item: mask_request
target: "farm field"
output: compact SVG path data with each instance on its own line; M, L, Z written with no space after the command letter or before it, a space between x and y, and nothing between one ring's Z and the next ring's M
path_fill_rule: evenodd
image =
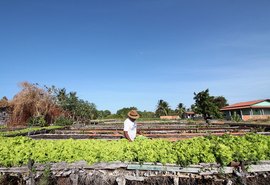
M235 163L244 163L252 167L248 173L258 173L258 175L248 177L255 182L267 182L259 174L269 171L270 149L270 139L267 125L262 127L246 125L226 124L211 125L207 124L185 124L169 123L165 124L153 123L145 123L139 126L144 137L140 136L133 142L129 142L122 138L123 129L121 124L97 124L72 127L55 127L16 129L1 128L0 147L0 172L4 174L12 174L16 171L24 175L26 179L30 179L29 174L30 169L29 166L29 161L33 161L34 165L33 168L37 169L35 180L40 179L44 170L48 164L56 167L49 167L54 178L61 179L65 178L69 179L81 170L83 160L84 175L96 182L97 177L90 175L99 169L104 173L98 173L99 178L112 178L114 182L120 177L123 169L125 174L125 181L140 184L141 179L145 182L151 180L144 174L148 173L160 184L164 184L164 180L159 179L165 177L167 184L174 184L175 173L178 173L177 177L178 181L188 185L191 181L212 184L218 184L217 182L222 181L231 180L237 183L242 182L233 175L238 167L230 167ZM229 174L217 181L217 177L212 177L217 173ZM208 180L201 181L205 173L210 175ZM134 175L135 171L140 172L135 179ZM116 175L109 174L113 170ZM64 161L67 166L61 166ZM260 162L263 165L255 165ZM84 176L78 176L80 180ZM189 177L184 175L189 173ZM68 180L63 184L68 184Z
M78 160L85 160L89 163L98 162L121 161L136 162L159 162L163 164L170 163L183 165L194 164L201 162L216 162L226 166L231 161L249 160L253 161L270 159L270 154L268 150L270 145L269 132L265 132L269 127L251 127L248 125L240 125L220 124L216 125L201 123L203 124L195 124L169 123L165 124L153 123L145 123L138 126L143 136L138 136L135 142L130 143L123 139L123 124L101 124L85 125L81 127L56 127L52 126L44 128L30 128L22 130L7 131L6 127L1 129L1 135L6 137L1 137L1 165L6 166L10 166L26 164L29 158L33 158L34 161L43 163L50 162L59 162L61 161L74 162ZM246 152L240 154L241 148ZM12 145L13 152L8 147ZM21 135L28 137L19 137Z
M143 123L139 128L142 135L150 139L165 139L170 141L174 141L196 137L201 136L207 136L211 135L220 136L224 134L228 134L232 135L239 136L243 135L247 133L257 133L261 134L266 135L270 134L267 132L270 127L269 125L265 125L261 127L255 127L248 125L237 125L223 124L211 125L203 123L199 124L195 124L171 123L169 122L165 124L163 123ZM35 139L67 139L71 138L76 139L94 139L117 140L123 138L123 124L98 124L96 125L88 125L81 127L73 127L62 129L54 129L50 132L37 134L33 134L28 137Z
M251 161L266 160L270 159L270 153L269 149L270 143L270 137L258 134L249 134L239 137L240 136L225 135L221 136L193 137L195 138L173 142L161 139L147 139L138 137L135 142L129 142L125 139L115 140L116 141L98 140L94 139L90 140L76 140L72 139L62 140L35 140L25 137L21 137L1 138L0 153L0 166L16 166L26 164L30 158L39 163L67 161L65 162L73 162L81 160L85 160L90 164L97 162L124 161L131 162L155 162L185 165L192 164L197 164L201 162L207 163L211 163L215 162L223 165L227 165L232 161Z

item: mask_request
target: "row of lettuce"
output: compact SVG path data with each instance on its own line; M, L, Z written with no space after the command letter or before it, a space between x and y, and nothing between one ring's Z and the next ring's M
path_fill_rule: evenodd
M248 134L241 137L226 135L219 137L215 136L201 137L197 137L192 139L173 142L158 139L158 140L139 138L134 142L129 142L124 139L115 141L95 140L75 140L71 139L65 140L35 140L22 136L10 138L4 137L0 137L0 166L10 167L11 166L20 166L28 163L30 158L37 163L60 162L73 162L81 160L85 160L90 164L97 162L109 162L113 161L134 162L145 162L178 164L184 166L191 164L206 163L219 163L222 165L226 165L233 161L250 161L255 162L259 160L270 160L270 137L256 134Z
M21 129L7 129L7 127L3 127L1 128L0 126L0 136L6 137L17 136L22 136L37 132L49 132L53 130L64 128L64 126L49 126L47 127L29 127Z

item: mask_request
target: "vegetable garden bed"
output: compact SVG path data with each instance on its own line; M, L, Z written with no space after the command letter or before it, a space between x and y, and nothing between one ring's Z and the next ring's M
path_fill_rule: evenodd
M153 139L138 137L135 142L129 142L122 138L122 126L107 125L105 129L102 125L95 125L90 127L78 129L67 129L55 128L45 134L36 134L45 130L40 129L33 131L15 131L8 134L3 132L1 136L13 136L26 133L34 138L42 137L36 140L25 137L0 137L0 175L0 184L10 181L31 185L39 183L46 178L55 184L116 184L120 185L129 184L211 184L269 184L270 180L270 157L270 138L265 131L261 134L247 133L255 130L248 127L238 126L231 127L224 125L218 126L210 125L161 125L151 128L150 124L142 126L142 132ZM69 136L81 138L93 138L83 140L64 139ZM62 137L63 140L44 140L46 136L51 139L55 136ZM230 166L233 161L246 165ZM103 138L110 140L98 140L94 138ZM191 137L193 139L183 140ZM33 161L34 165L28 162ZM175 142L168 141L173 139ZM157 138L166 138L166 140Z
M270 179L269 170L270 172L270 161L262 161L256 165L251 165L247 168L237 167L221 167L217 164L200 164L183 167L176 165L146 164L115 162L107 163L98 163L91 165L88 164L84 161L80 161L73 163L67 163L63 162L59 163L35 164L26 166L5 168L0 168L0 183L5 184L22 185L46 184L69 185L99 184L114 185L140 185L144 184L167 185L188 185L192 184L215 185L234 185L238 184L255 185L267 185Z
M65 140L35 140L25 137L16 137L12 138L0 137L0 166L14 166L26 164L30 158L39 163L67 161L65 162L73 162L81 160L85 160L90 164L97 162L124 161L131 162L159 162L163 164L169 163L182 165L197 164L202 162L207 163L211 163L215 162L226 165L233 161L249 161L270 160L270 137L257 134L248 134L242 137L227 135L219 136L197 137L191 139L174 142L158 139L149 139L139 138L134 142L129 142L125 139L113 141L99 140L75 140L71 139Z
M254 128L252 129L248 127L238 126L214 125L185 125L169 124L165 126L161 124L157 125L149 124L145 124L139 127L141 132L145 137L156 139L166 139L172 141L180 140L195 137L202 136L215 135L219 136L224 134L228 134L241 136L247 133L256 131ZM82 127L80 129L76 128L64 129L58 129L51 132L50 133L36 134L29 136L34 139L67 139L71 138L76 139L100 139L115 140L123 138L123 125L97 125L92 126ZM261 134L267 134L266 132Z
M164 125L165 124L158 124L149 123L139 126L139 127L143 135L149 138L153 138L157 139L159 138L174 141L200 136L217 135L217 136L225 134L237 135L240 136L250 132L255 132L262 131L261 127L258 131L256 128L245 126L214 125L200 124L177 124L173 123ZM0 132L0 135L5 136L28 136L35 139L67 139L71 138L76 139L98 139L117 140L123 138L123 125L115 124L107 125L109 124L101 124L97 125L82 125L78 128L79 127L73 127L62 129L59 127L33 128L4 132ZM267 132L259 132L265 135L270 134Z
M11 181L23 184L32 185L45 179L50 180L56 184L74 185L81 184L116 184L120 185L131 184L192 184L267 184L270 179L269 175L270 169L269 161L262 162L262 160L270 160L270 137L257 134L248 134L240 137L229 135L218 136L198 137L187 140L172 142L165 140L140 138L133 142L129 142L124 139L115 141L97 140L35 140L25 137L0 137L0 169L2 182ZM229 167L232 161L241 162L248 165L243 166ZM28 162L33 161L34 165ZM82 160L86 162L77 162Z

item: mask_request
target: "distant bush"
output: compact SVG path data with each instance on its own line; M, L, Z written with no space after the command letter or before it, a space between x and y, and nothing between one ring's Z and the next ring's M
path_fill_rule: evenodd
M241 120L241 119L240 115L236 114L236 112L234 112L234 114L232 116L232 120L236 122L240 122Z
M196 121L192 119L187 119L187 123L189 124L193 124L197 122Z
M120 115L114 114L110 114L112 115L109 115L105 118L108 119L122 119L124 118Z
M42 127L47 126L47 123L44 117L45 116L36 116L29 118L28 122L28 126L38 126Z
M61 126L65 126L72 125L73 124L73 120L70 119L63 116L58 117L55 121L54 124L54 125Z

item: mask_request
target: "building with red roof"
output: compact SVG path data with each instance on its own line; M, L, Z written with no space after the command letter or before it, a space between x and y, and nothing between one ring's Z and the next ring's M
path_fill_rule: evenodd
M188 111L184 112L184 113L183 117L186 118L194 118L195 116L195 112L191 111Z
M269 119L270 117L270 99L264 99L262 100L257 100L245 102L236 103L228 106L226 106L221 109L220 109L225 115L227 119L231 119L232 115L237 114L241 117L241 119L245 121L250 120L254 120Z

